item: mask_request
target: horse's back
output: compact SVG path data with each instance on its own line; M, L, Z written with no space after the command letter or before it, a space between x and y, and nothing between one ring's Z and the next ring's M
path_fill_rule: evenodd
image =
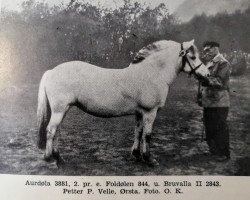
M67 62L60 64L49 72L53 74L53 78L59 78L57 79L63 78L64 82L66 79L64 78L73 79L77 79L77 81L79 81L83 80L83 78L91 79L95 79L99 78L104 79L110 79L114 78L114 76L118 75L123 70L121 69L117 69L103 68L86 62L80 61L69 61L71 62ZM69 81L71 80L66 80Z
M53 73L54 79L55 77L70 78L76 78L84 73L84 74L91 73L91 71L96 70L101 70L102 68L85 62L79 61L69 61L71 62L67 62L60 64L51 70L50 69L50 73Z

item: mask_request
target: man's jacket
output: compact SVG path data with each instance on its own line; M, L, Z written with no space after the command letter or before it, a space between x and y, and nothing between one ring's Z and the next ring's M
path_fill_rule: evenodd
M220 54L218 54L212 61L208 62L206 66L207 66L211 74L207 81L202 83L201 91L202 97L201 101L203 107L229 107L230 105L229 88L229 79L231 71L231 67L228 61Z

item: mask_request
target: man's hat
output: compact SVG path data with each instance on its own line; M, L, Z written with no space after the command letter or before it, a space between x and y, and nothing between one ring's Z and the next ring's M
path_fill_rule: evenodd
M204 49L202 50L206 51L206 50L211 48L214 47L220 47L220 44L218 42L212 41L206 41L206 43L205 41L203 45Z

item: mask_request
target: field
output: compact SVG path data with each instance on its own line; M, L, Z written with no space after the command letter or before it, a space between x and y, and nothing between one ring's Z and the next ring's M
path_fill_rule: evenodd
M130 154L134 136L133 131L135 123L134 116L108 119L93 117L74 108L67 115L60 129L60 136L59 145L62 157L66 161L65 165L57 167L56 162L48 163L43 160L43 152L36 148L37 130L36 132L36 113L38 84L21 84L9 86L0 90L0 125L1 129L0 138L0 173L5 174L68 175L187 175L250 175L250 156L250 138L249 134L250 126L250 74L232 78L231 83L231 108L229 118L232 160L222 163L216 162L212 157L206 154L208 149L203 137L202 112L201 108L195 103L195 99L197 87L194 79L181 74L171 88L166 105L158 114L154 125L152 143L152 150L154 157L159 161L159 166L150 166L142 162L136 162Z

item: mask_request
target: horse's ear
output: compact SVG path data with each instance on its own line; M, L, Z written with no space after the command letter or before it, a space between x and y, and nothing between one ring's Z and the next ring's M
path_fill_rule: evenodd
M184 49L189 49L190 47L194 45L194 38L193 40L186 42L182 43L184 44Z

